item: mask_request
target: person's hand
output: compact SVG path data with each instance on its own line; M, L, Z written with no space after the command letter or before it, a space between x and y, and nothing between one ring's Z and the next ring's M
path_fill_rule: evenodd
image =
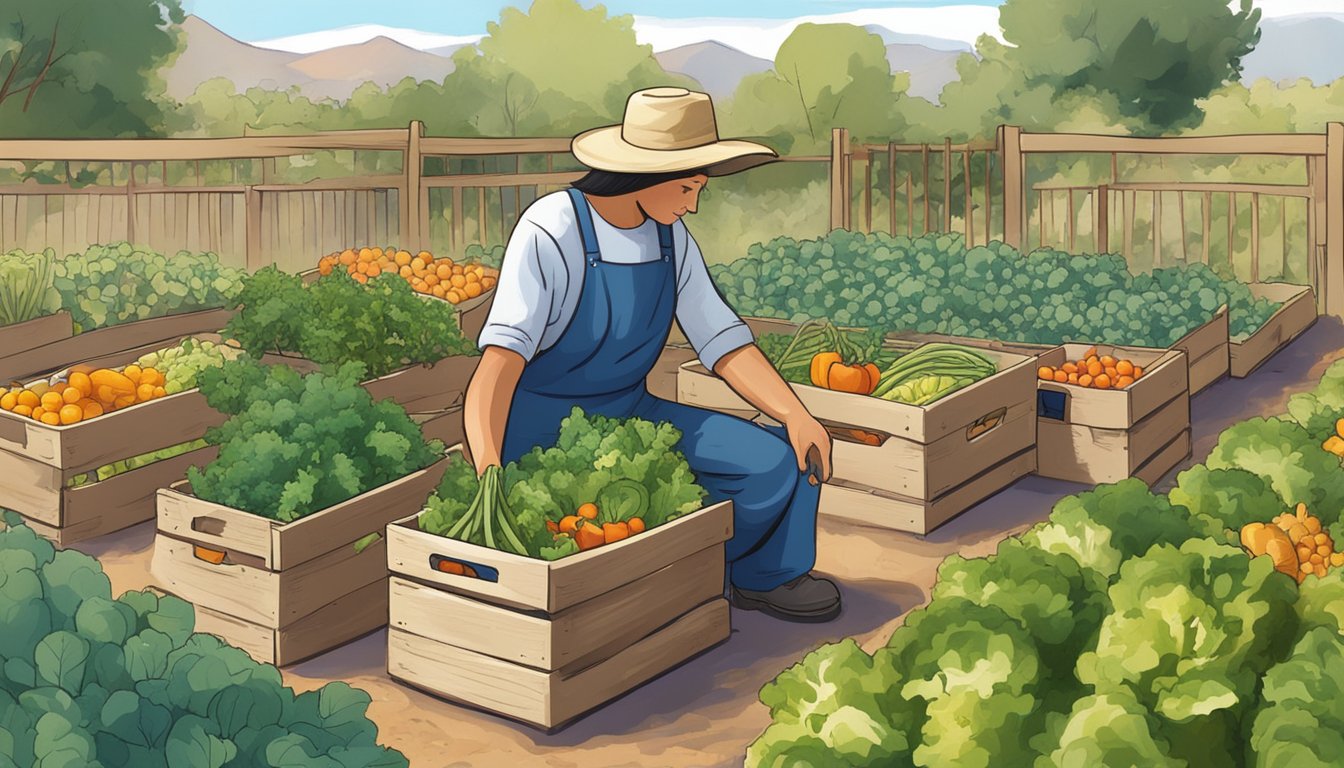
M819 466L820 475L819 480L826 483L831 477L832 443L830 435L825 428L809 413L802 411L797 416L786 420L785 425L790 443L796 455L799 470L806 473L809 469L809 456L815 457L815 461Z

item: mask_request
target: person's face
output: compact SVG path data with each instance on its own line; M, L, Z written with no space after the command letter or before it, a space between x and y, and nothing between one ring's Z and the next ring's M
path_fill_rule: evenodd
M673 180L634 193L636 201L646 215L661 224L670 225L685 215L695 213L698 206L698 198L708 181L708 177L703 174L690 177Z

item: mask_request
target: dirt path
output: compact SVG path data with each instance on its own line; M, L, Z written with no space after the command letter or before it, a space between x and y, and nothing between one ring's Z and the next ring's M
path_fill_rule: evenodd
M733 612L733 636L724 644L551 736L511 722L444 702L391 682L384 673L386 632L379 632L284 672L289 685L306 690L332 680L345 680L373 695L371 715L380 727L380 740L403 751L417 768L457 766L722 766L741 765L745 748L768 724L768 713L755 697L760 687L811 649L826 642L852 636L870 649L882 644L908 611L924 603L941 560L952 552L974 557L992 552L998 541L1044 518L1056 500L1083 487L1030 476L925 537L825 520L819 525L817 569L839 580L847 600L844 615L831 625L787 625L751 613ZM1192 401L1195 452L1185 466L1203 459L1224 427L1246 417L1282 413L1288 396L1311 387L1329 363L1344 356L1344 325L1324 318L1315 327L1248 380L1224 380ZM148 586L153 529L149 523L77 547L101 559L117 592ZM653 383L657 394L669 396L667 375L679 356L673 352Z

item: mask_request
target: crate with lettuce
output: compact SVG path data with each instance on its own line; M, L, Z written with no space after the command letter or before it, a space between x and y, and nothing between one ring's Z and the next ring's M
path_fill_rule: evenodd
M676 445L682 435L671 424L590 415L577 408L563 421L555 446L537 447L506 467L490 467L481 475L459 454L453 456L438 489L420 513L388 526L390 584L389 672L394 678L445 697L471 704L550 730L561 726L727 638L729 630L725 586L724 544L732 535L731 503L710 504ZM466 665L490 669L492 679L453 673Z
M8 273L0 291L0 314L16 317L67 317L74 333L9 352L0 340L0 377L17 378L48 372L81 360L113 352L131 350L191 334L216 332L226 324L232 312L227 307L239 296L245 271L222 264L215 254L182 252L169 256L123 242L89 246L84 252L58 257L50 250L32 255L17 251L0 258L0 269Z
M70 313L62 309L61 295L54 286L55 272L53 251L49 249L42 252L27 253L21 250L0 254L0 359L72 336L74 329Z
M284 666L330 649L382 626L386 622L387 578L383 536L385 524L423 507L447 465L442 444L428 439L404 409L389 400L376 401L359 383L365 371L358 363L304 375L285 365L264 366L245 359L200 373L200 389L211 406L229 418L205 434L218 456L187 471L187 478L157 492L157 527L151 571L162 588L197 604L199 624L239 645L258 659Z

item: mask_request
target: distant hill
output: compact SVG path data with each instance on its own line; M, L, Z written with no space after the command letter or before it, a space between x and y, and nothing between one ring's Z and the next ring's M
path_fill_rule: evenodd
M164 74L169 95L178 99L184 99L192 94L199 84L216 77L227 77L240 88L255 86L284 90L309 78L289 68L289 64L303 58L301 54L260 48L236 40L194 15L188 15L180 27L185 37L184 51Z
M684 75L695 80L715 99L725 99L733 93L742 79L750 75L771 70L773 62L752 56L722 43L712 40L705 42L682 46L655 54L655 58L666 72Z
M201 83L220 76L229 79L239 91L252 87L282 90L294 87L310 98L346 99L363 82L373 82L383 87L392 85L409 76L419 80L441 81L455 66L450 57L415 49L385 37L378 37L356 44L340 46L305 54L268 49L238 41L196 16L188 15L181 26L186 39L183 52L164 74L169 95L180 100L188 98Z
M894 72L908 72L910 77L909 95L937 102L944 85L959 79L955 63L965 51L932 49L922 45L897 43L887 46L887 58Z
M450 58L410 48L389 38L380 36L359 44L341 46L313 53L289 63L290 68L316 81L340 81L356 84L371 82L384 87L392 85L409 76L417 80L440 81L455 68Z
M1261 20L1262 37L1255 50L1244 60L1243 81L1249 83L1265 76L1276 82L1307 77L1317 85L1323 85L1344 75L1344 14L1313 14Z

